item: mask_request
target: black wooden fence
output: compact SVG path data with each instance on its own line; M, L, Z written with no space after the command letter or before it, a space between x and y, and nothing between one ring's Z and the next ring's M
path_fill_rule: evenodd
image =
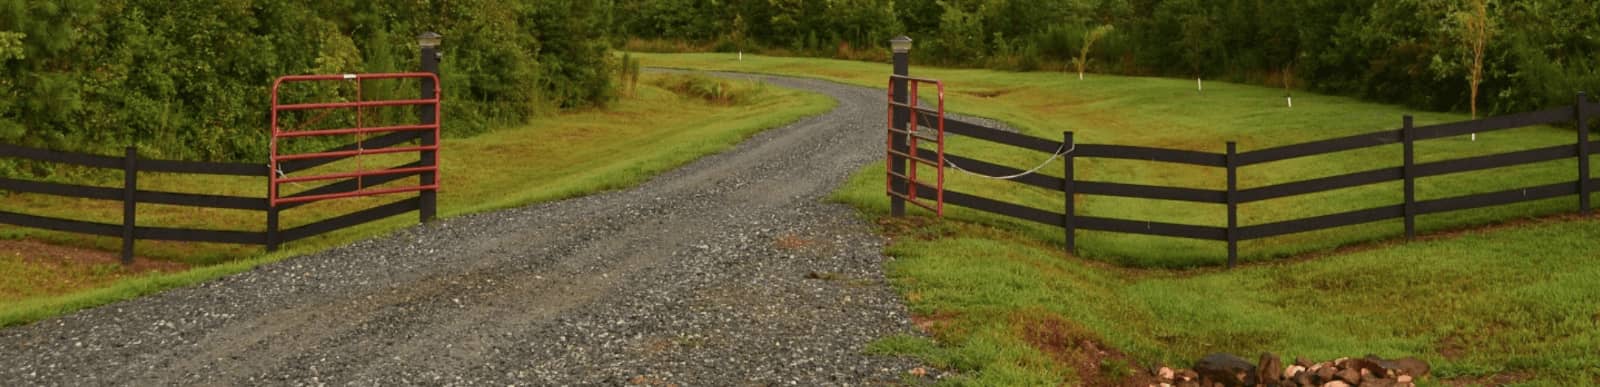
M61 152L0 144L0 158L18 158L39 162L122 170L124 175L122 189L16 179L0 176L0 190L78 198L122 201L124 210L122 224L100 223L0 211L0 224L122 238L121 258L124 265L132 262L135 240L207 242L266 246L267 251L276 251L280 244L324 234L416 210L422 223L435 217L437 193L432 189L419 191L417 196L288 229L280 229L279 219L282 212L310 202L282 203L274 207L266 197L241 197L138 190L138 172L221 175L269 178L273 172L267 163L220 163L141 159L133 147L126 148L124 157L117 157ZM140 203L255 211L264 212L265 231L213 230L136 226L137 208ZM436 177L434 172L397 172L340 180L280 198L285 199L357 191L411 177L418 177L421 185L432 185ZM416 141L426 146L435 145L436 132L401 131L387 134L328 149L323 152L376 151ZM418 36L421 71L438 75L441 58L438 45L441 37L438 33L426 32ZM280 176L360 156L357 152L351 156L282 161L278 166ZM389 168L393 170L438 165L437 151L420 151L420 161ZM437 86L432 79L424 79L419 86L421 100L436 100L439 96ZM421 124L437 124L436 103L417 108ZM273 93L274 109L278 109L275 85Z
M947 118L944 124L949 133L1050 154L1071 148L1064 156L1064 178L1032 173L1010 181L1063 193L1066 213L1058 213L945 189L944 200L949 204L1064 228L1067 248L1076 251L1075 231L1090 230L1219 241L1227 242L1229 267L1237 265L1238 241L1249 240L1403 218L1407 237L1415 236L1415 217L1422 215L1577 195L1579 212L1590 211L1590 193L1600 189L1600 179L1591 178L1589 157L1600 141L1590 142L1587 120L1600 116L1600 105L1579 94L1575 105L1539 111L1468 121L1415 127L1410 116L1405 116L1402 128L1239 153L1233 141L1226 144L1226 154L1135 146L1073 143L1073 132L1064 132L1062 142L1013 133ZM1400 180L1404 181L1404 203L1249 226L1239 226L1237 207L1241 204ZM1242 167L1271 162L1361 149L1397 143L1404 144L1403 165L1246 189L1238 188L1237 171ZM1574 181L1429 200L1416 201L1415 180L1420 178L1557 160L1576 157L1578 163ZM1527 150L1416 164L1413 145L1419 141L1563 122L1576 122L1575 143ZM1075 180L1074 161L1079 158L1102 158L1167 162L1227 169L1226 190L1218 190ZM1227 206L1227 227L1217 227L1077 215L1074 200L1076 194L1223 204ZM945 158L971 172L993 175L1022 174L1023 170L947 153ZM932 116L918 122L932 122ZM920 186L932 192L935 187ZM902 119L896 127L906 126Z
M279 230L278 217L282 211L298 207L307 203L287 203L271 209L265 197L243 197L139 190L138 172L241 176L266 178L270 172L267 164L193 162L139 158L134 147L126 148L124 158L44 150L0 143L0 158L17 158L39 162L123 170L123 188L111 188L0 177L0 190L67 197L119 201L124 205L122 224L92 222L0 211L0 224L122 238L121 256L124 263L131 263L134 241L141 240L207 242L266 246L269 251L275 251L281 243L296 241L420 209L428 198L422 195L284 230ZM264 212L266 231L215 230L136 226L137 208L140 203ZM421 173L396 173L334 182L291 195L287 198L353 191L409 177L418 177ZM399 132L364 140L362 147L369 150L384 148L422 139L421 132ZM291 173L335 162L340 159L318 159L281 163L282 173ZM330 151L357 149L356 143L330 149ZM415 167L425 162L419 161L394 168Z

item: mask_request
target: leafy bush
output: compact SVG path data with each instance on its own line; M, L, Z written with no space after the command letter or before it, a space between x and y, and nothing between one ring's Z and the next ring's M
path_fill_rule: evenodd
M413 36L431 29L444 35L442 71L447 136L472 135L492 126L519 123L551 109L603 105L613 97L612 64L607 54L605 16L609 10L592 2L571 0L501 2L485 0L393 2L344 1L186 0L0 0L0 121L0 142L63 150L115 154L125 145L136 145L148 156L200 160L261 161L266 157L268 93L274 77L291 74L416 71L419 52ZM373 81L373 93L393 97L415 96L415 87L380 87ZM341 98L338 87L302 91L301 97Z

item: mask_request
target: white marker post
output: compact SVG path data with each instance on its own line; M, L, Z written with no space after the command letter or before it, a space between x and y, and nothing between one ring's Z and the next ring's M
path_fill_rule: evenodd
M1197 78L1197 92L1202 93L1203 93L1203 84L1201 78Z

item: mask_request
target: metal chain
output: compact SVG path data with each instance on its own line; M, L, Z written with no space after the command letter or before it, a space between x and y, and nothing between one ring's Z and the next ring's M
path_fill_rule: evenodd
M1066 143L1063 143L1047 160L1036 166L1021 173L1003 176L992 176L970 171L963 168L948 159L944 159L944 163L960 172L977 177L996 180L1010 180L1034 174L1058 158L1074 151L1076 147L1076 142L1069 148ZM920 117L925 115L923 112L913 112ZM915 134L915 129L911 132Z
M267 166L270 172L276 172L279 178L287 178L286 173L281 169L274 169L270 163ZM288 184L296 188L304 189L304 186L296 182L291 182L287 183L279 183L282 184Z
M1002 176L992 176L974 172L965 169L946 158L944 162L958 171L977 177L996 180L1010 180L1034 174L1058 158L1074 151L1077 144L1073 144L1071 148L1067 148L1064 142L1052 156L1037 166L1018 174Z

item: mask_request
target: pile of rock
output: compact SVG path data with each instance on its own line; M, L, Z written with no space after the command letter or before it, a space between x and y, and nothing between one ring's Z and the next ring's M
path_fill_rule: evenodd
M1389 360L1370 354L1362 358L1341 358L1330 361L1313 363L1300 356L1293 364L1285 366L1277 355L1263 352L1259 362L1254 364L1231 354L1216 353L1205 356L1196 363L1192 369L1175 370L1164 366L1154 371L1158 383L1151 386L1168 387L1260 386L1275 387L1313 386L1321 387L1414 387L1414 381L1427 375L1430 366L1424 361L1411 357Z

